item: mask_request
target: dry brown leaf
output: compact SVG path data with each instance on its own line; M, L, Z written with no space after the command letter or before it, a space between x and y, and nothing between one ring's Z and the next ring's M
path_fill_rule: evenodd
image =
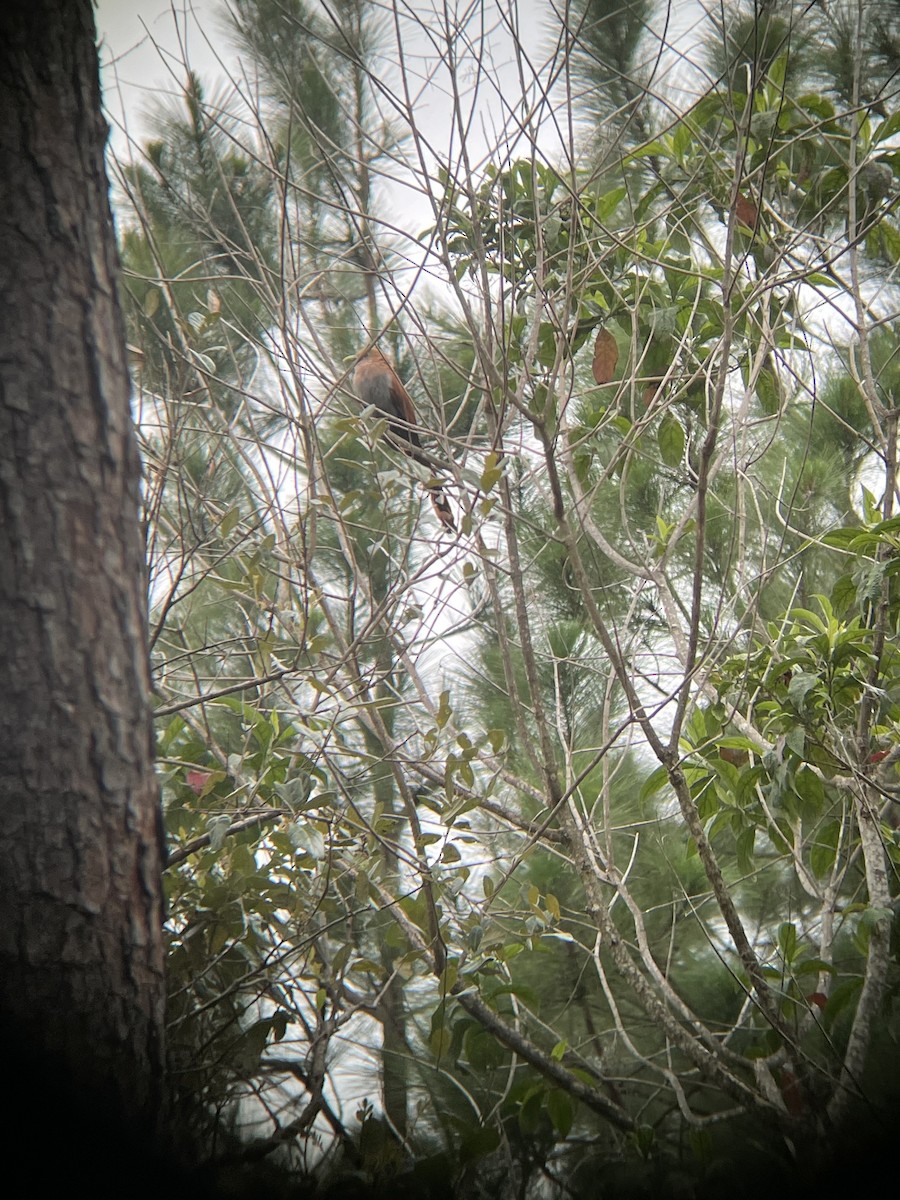
M645 386L642 393L643 404L648 407L652 404L663 382L662 377L658 378L650 379Z
M606 329L599 331L595 344L592 366L593 377L598 384L607 384L613 379L618 358L618 348L615 337Z
M739 192L736 199L735 211L738 221L751 230L755 232L759 219L759 210L755 203Z

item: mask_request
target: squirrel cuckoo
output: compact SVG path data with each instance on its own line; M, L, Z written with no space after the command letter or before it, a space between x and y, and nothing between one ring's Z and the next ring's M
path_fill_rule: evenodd
M387 416L391 432L408 455L432 471L431 465L423 451L417 428L418 423L412 400L387 357L379 350L373 347L362 354L358 360L354 374L354 387L362 403L366 406L372 405ZM451 508L440 484L425 484L438 519L443 525L451 530L456 528Z

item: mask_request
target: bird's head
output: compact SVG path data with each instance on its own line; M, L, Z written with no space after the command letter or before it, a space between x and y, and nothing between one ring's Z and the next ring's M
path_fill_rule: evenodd
M378 347L374 345L370 345L359 351L344 358L343 361L345 365L359 365L363 363L368 363L392 366L392 361L391 356L383 351Z

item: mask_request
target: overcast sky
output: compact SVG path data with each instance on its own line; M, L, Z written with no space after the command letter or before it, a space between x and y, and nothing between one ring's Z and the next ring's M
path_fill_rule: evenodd
M98 0L96 15L105 102L114 152L121 159L129 158L129 140L140 146L153 134L144 116L162 96L181 97L187 64L200 75L209 97L230 72L241 79L236 52L224 31L225 0ZM554 40L548 31L552 16L552 0L483 0L481 5L460 3L459 8L470 17L468 32L477 45L480 32L485 32L484 68L491 83L476 74L472 55L454 76L472 109L466 135L466 149L476 175L487 156L500 161L506 153L516 158L528 149L516 144L518 117L536 100L533 92L525 103L508 22L511 7L517 16L519 35L531 69L546 78L542 66ZM437 68L438 50L416 20L425 24L439 0L407 0L397 8L404 16L403 53L411 89L417 93L414 105L417 129L422 136L428 169L435 170L431 148L443 162L460 155L459 135L454 130L447 75ZM414 176L397 173L392 182L382 181L395 222L413 232L429 224L433 213ZM701 10L697 0L670 0L669 7L660 5L660 18L670 38L693 27ZM539 139L541 150L551 161L558 160L565 121L557 125L543 109ZM673 78L657 63L656 82L673 99ZM397 114L377 89L374 95L391 121ZM395 73L390 60L374 68L382 80ZM457 54L466 54L462 42L457 42ZM427 76L433 82L418 89ZM651 42L647 53L656 53Z
M96 15L105 106L111 127L111 144L118 158L129 157L129 139L140 145L152 135L144 116L161 96L182 94L186 63L199 74L209 93L236 65L236 54L223 30L224 0L98 0ZM480 13L473 7L473 34L480 16L488 33L487 71L498 80L498 87L475 87L471 68L462 68L456 82L469 89L474 112L466 142L474 164L505 142L502 126L509 120L507 107L522 95L509 32L498 19L498 8L507 13L513 0L485 0ZM451 110L446 90L440 84L421 91L415 105L417 125L428 144L442 153L452 144L458 154L458 139L453 136ZM535 68L542 62L550 9L549 0L517 0L517 10L521 39ZM436 50L424 33L410 20L404 34L403 48L413 89L435 64ZM397 217L418 228L431 216L427 201L407 179L406 186L390 185ZM411 0L404 11L421 16L431 13L434 0ZM549 122L541 135L544 152L554 154L556 142ZM395 117L388 105L385 116Z
M141 114L161 92L180 93L186 61L209 86L226 74L218 55L233 69L236 57L223 30L224 0L97 0L96 22L101 41L104 92L116 150L121 153L125 142L120 127L125 120L132 138L142 136ZM533 68L539 69L552 41L547 30L552 18L552 0L483 0L482 5L459 5L471 17L470 32L476 36L480 20L488 32L487 70L500 80L504 101L514 103L520 90L511 47L511 39L497 13L516 9L519 35ZM697 25L704 7L698 0L671 0L660 5L655 21L668 40L674 40L689 61L695 54ZM413 71L424 68L426 55L434 63L435 47L407 20L403 48ZM445 97L438 94L423 97L424 131L430 137L448 123L449 107ZM479 90L479 114L472 131L477 136L483 122L488 141L492 140L489 127L495 123L501 106L489 88ZM437 0L407 0L398 11L427 20L434 4L443 7ZM656 63L656 85L666 92L674 81ZM655 47L648 44L648 53L655 54Z
M112 127L112 136L117 152L122 153L126 143L121 127L125 123L132 137L140 137L143 128L141 115L161 91L177 91L184 78L184 57L207 80L222 72L215 55L203 33L222 42L215 13L220 6L216 0L98 0L96 14L105 105Z

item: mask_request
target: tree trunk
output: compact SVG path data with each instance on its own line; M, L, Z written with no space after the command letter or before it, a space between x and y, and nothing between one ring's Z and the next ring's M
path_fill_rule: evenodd
M160 824L152 757L143 544L139 515L139 465L130 414L123 327L116 290L116 251L103 156L105 141L91 0L6 0L0 12L0 436L0 1009L5 1048L37 1074L53 1065L40 1084L46 1101L56 1100L60 1086L99 1114L104 1105L122 1128L149 1130L160 1112L163 1060L163 971ZM53 1112L53 1126L72 1118Z

